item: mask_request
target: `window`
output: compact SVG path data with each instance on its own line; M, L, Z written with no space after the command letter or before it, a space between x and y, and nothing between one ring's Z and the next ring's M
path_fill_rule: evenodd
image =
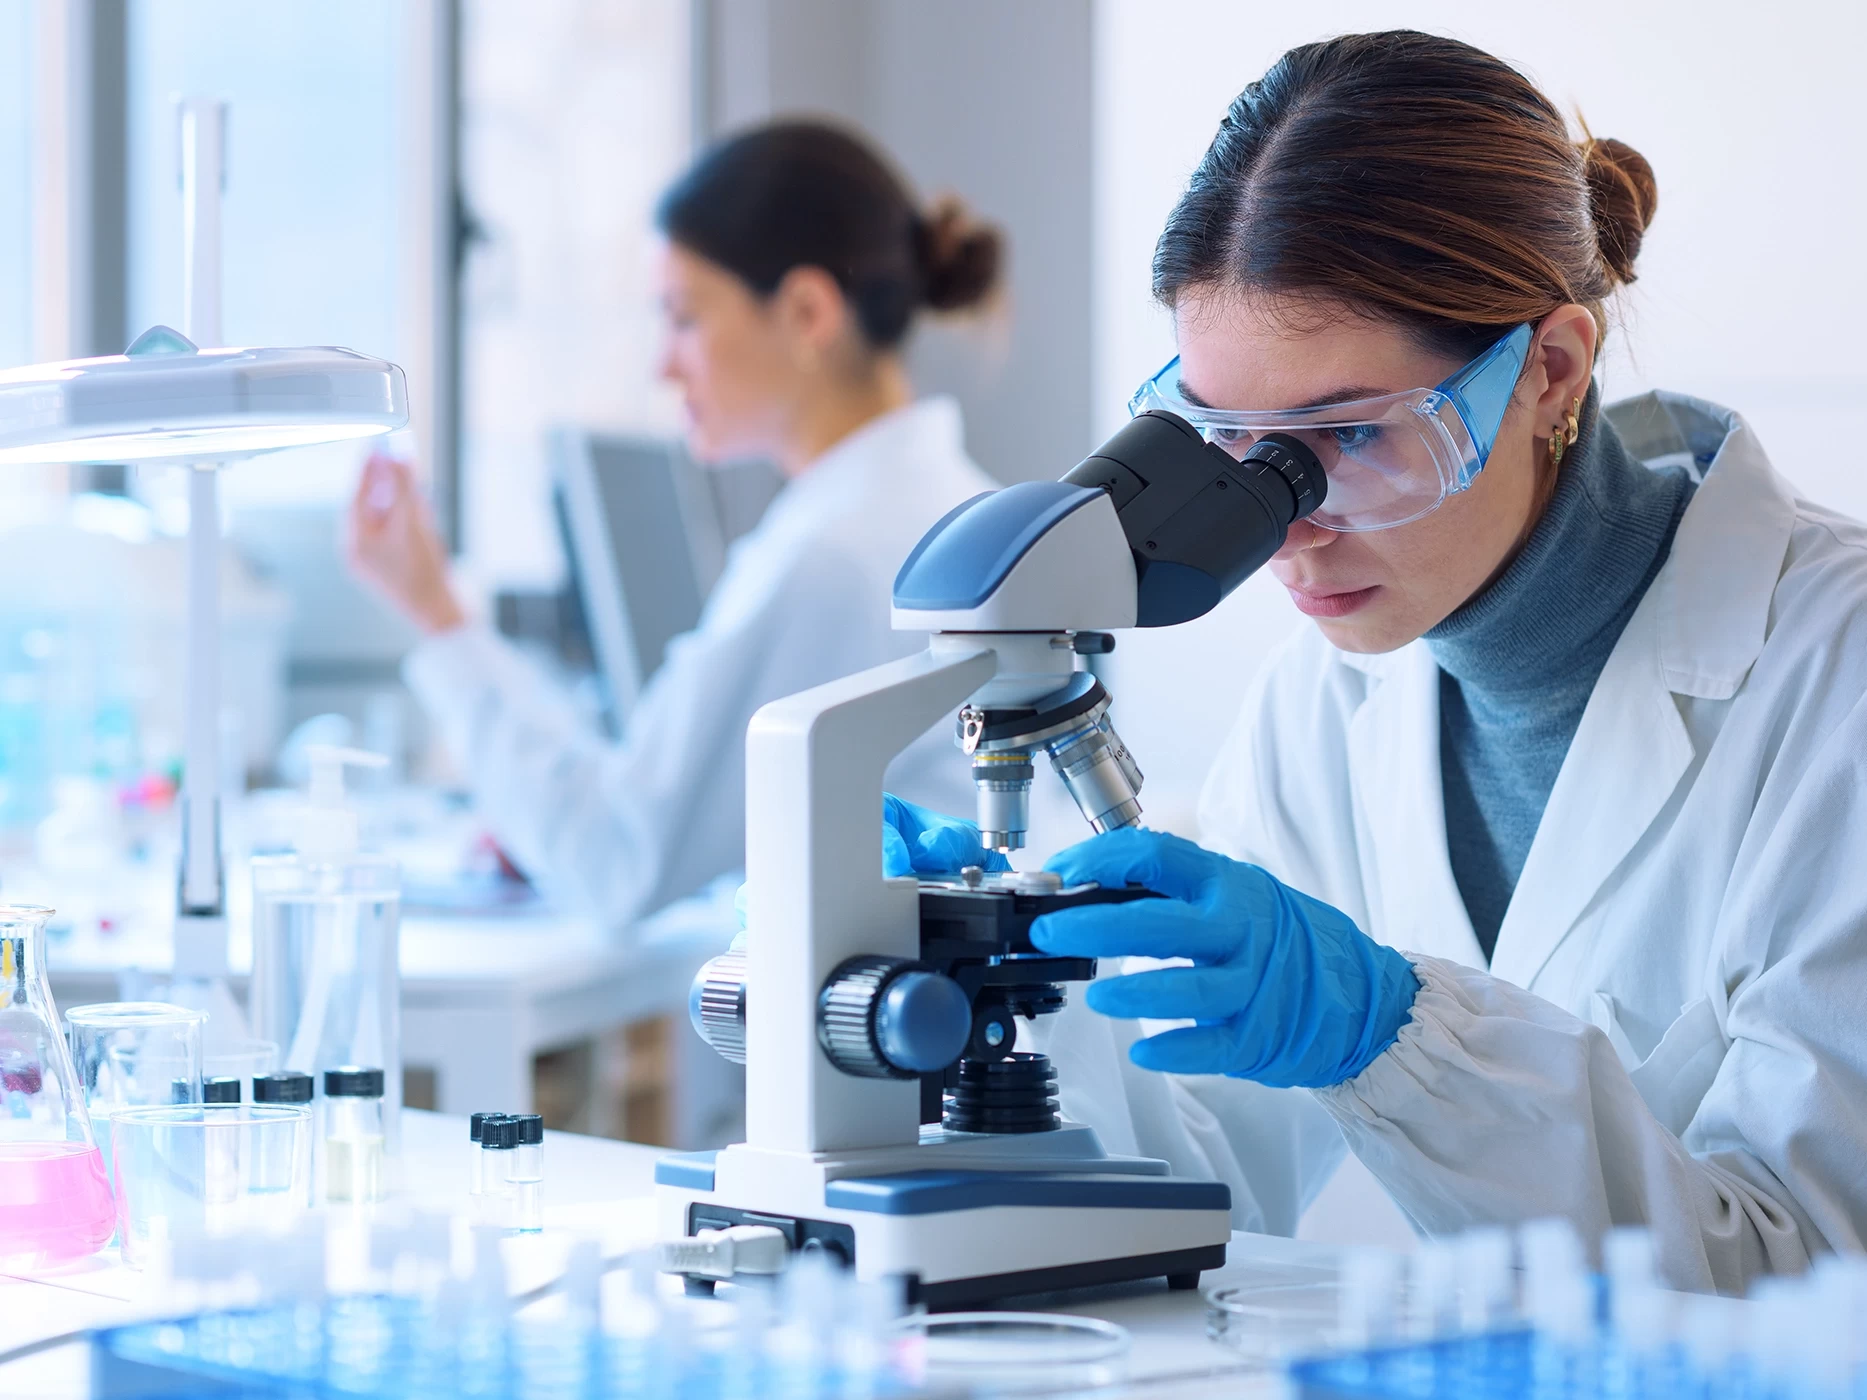
M183 319L177 99L183 95L219 98L229 103L223 221L223 339L230 344L337 344L399 361L409 337L398 323L399 227L402 183L399 81L407 6L372 0L270 0L263 5L195 0L131 0L127 32L128 319L131 336L158 322L180 327ZM347 495L361 448L349 443L236 466L224 480L230 500L333 502Z
M22 0L0 4L0 365L13 366L32 362L31 251L32 174L31 157L33 87L31 70L34 48L31 6Z

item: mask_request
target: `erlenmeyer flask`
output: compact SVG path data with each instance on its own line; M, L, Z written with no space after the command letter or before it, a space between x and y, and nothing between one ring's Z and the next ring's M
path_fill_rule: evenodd
M0 905L0 1271L31 1272L92 1254L109 1241L115 1226L113 1201L84 1100L51 997L45 965L45 926L53 911L37 906Z

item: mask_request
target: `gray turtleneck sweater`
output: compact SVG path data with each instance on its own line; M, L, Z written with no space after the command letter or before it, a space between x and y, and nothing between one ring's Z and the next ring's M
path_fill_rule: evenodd
M1599 417L1598 390L1591 388L1582 409L1578 444L1562 462L1553 496L1519 555L1496 581L1425 635L1441 671L1441 768L1451 869L1488 962L1494 953L1497 936L1550 793L1595 684L1629 618L1666 558L1695 484L1681 469L1651 470L1629 455L1612 426Z

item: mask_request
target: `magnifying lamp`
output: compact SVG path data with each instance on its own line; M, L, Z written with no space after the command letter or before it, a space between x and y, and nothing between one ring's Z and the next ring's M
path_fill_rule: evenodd
M406 392L400 368L378 359L333 347L200 349L179 333L158 325L139 336L125 354L0 371L0 466L31 463L225 462L271 451L383 434L407 423Z
M191 99L181 104L186 335L159 325L137 337L125 354L0 370L0 467L16 464L172 463L190 470L188 559L187 678L182 860L178 889L174 971L177 982L206 981L224 989L214 1008L238 1014L222 984L227 970L224 873L219 838L219 518L216 468L257 454L384 434L408 423L404 372L388 361L333 347L220 349L220 211L225 111L219 102ZM223 1035L244 1034L244 1027L214 1026Z

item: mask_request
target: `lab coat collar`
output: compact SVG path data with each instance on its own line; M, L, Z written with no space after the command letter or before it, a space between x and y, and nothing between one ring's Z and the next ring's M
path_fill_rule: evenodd
M1753 430L1736 412L1686 395L1657 391L1610 406L1607 413L1632 453L1652 466L1681 465L1702 481L1682 520L1668 565L1654 582L1659 670L1671 692L1707 699L1727 699L1742 685L1765 642L1771 605L1795 521L1797 507L1789 485L1774 471Z
M1795 520L1794 498L1739 415L1687 397L1660 392L1606 410L1634 454L1652 466L1682 465L1702 481L1679 527L1667 562L1630 620L1596 685L1553 789L1498 938L1491 971L1526 989L1667 804L1696 756L1674 694L1728 699L1741 686L1763 645L1771 601ZM1354 720L1350 739L1360 811L1381 861L1375 874L1385 936L1399 945L1482 966L1447 855L1439 745L1438 669L1423 641L1380 656L1340 654L1345 664L1379 681Z
M1554 785L1497 940L1492 973L1527 989L1675 796L1698 756L1676 697L1730 698L1744 682L1763 646L1771 604L1795 520L1795 501L1742 418L1728 410L1681 395L1654 393L1613 406L1609 415L1632 452L1655 467L1679 465L1702 480L1680 524L1669 558L1623 632L1592 694Z
M795 513L814 513L822 504L848 498L875 482L914 468L964 460L963 425L959 404L952 396L938 395L921 399L873 419L840 440L799 475L787 481L769 509L775 519Z

